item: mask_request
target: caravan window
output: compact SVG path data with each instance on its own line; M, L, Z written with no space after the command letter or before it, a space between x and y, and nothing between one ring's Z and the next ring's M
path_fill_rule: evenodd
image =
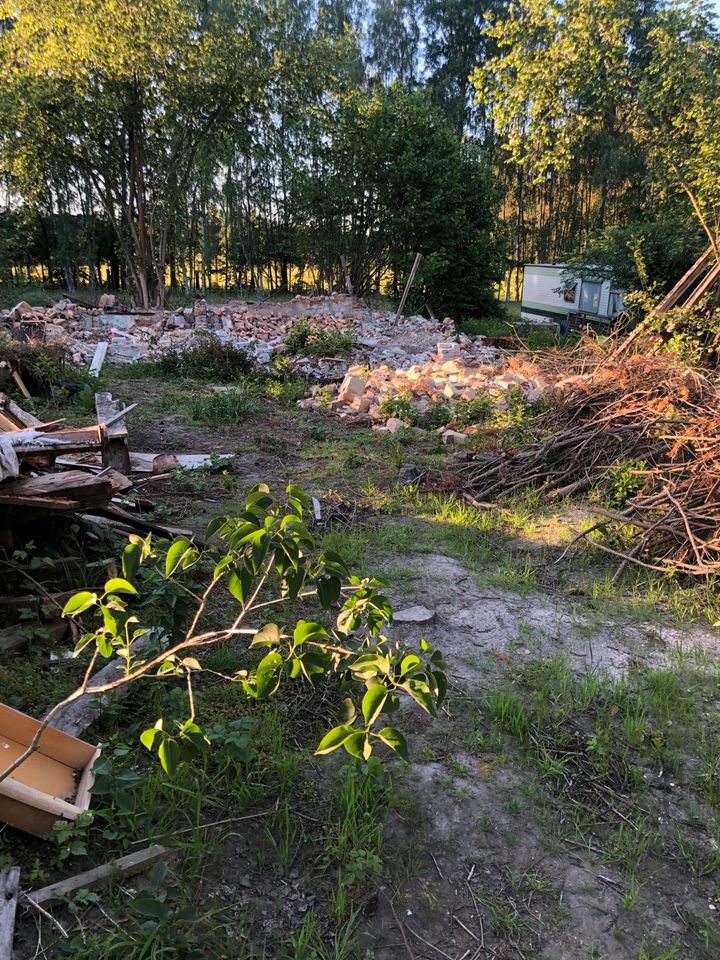
M599 310L600 298L602 283L596 282L584 281L582 285L580 299L579 307L582 312L598 314Z
M573 304L576 302L577 286L576 282L568 285L562 288L563 300L564 302Z
M611 291L609 296L608 315L614 317L620 313L624 308L622 293L617 291Z

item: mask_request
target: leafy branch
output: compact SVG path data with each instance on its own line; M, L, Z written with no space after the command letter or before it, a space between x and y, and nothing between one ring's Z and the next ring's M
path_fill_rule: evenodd
M391 606L374 579L351 576L342 558L332 551L319 552L304 519L310 501L300 488L288 486L284 510L272 497L266 485L259 485L251 491L239 516L218 518L208 526L209 545L202 550L188 538L180 537L170 542L131 536L122 556L122 576L108 580L102 592L80 591L68 600L63 612L66 617L93 616L98 626L80 636L74 654L92 650L82 684L46 714L27 750L0 774L0 781L11 775L38 747L43 732L65 707L82 697L101 695L142 678L175 676L185 679L189 715L183 719L161 717L140 735L141 744L154 753L167 773L172 774L180 762L190 760L209 742L196 718L194 680L204 667L193 653L233 639L248 638L247 651L262 651L261 659L225 678L240 685L248 699L263 699L274 695L285 681L299 681L316 688L333 676L347 693L339 723L323 737L315 752L326 755L342 746L351 756L367 759L379 743L407 759L407 742L400 731L380 719L396 712L403 695L434 716L447 692L442 655L421 641L417 652L406 651L380 632L393 616ZM146 654L144 640L157 624L141 622L143 594L170 583L191 598L196 607L181 638L159 653ZM334 625L299 618L294 625L261 619L267 611L279 612L284 604L314 600ZM221 589L238 604L229 626L218 629L208 625L210 602ZM123 672L110 682L92 684L92 675L98 659L121 658ZM187 579L204 575L209 580L202 593L189 587Z

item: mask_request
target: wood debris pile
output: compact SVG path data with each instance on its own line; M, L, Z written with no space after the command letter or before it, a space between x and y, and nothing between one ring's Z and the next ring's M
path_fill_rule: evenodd
M619 471L632 480L633 493L616 509L596 508L604 524L615 523L633 531L629 548L618 549L599 540L594 545L619 559L621 570L629 563L660 571L673 569L692 575L720 574L720 392L717 385L699 371L682 366L669 356L603 356L598 349L545 357L548 373L555 376L554 400L547 410L527 423L528 441L517 446L476 455L456 468L457 484L469 501L489 501L531 486L550 498L581 493L597 487L610 490Z

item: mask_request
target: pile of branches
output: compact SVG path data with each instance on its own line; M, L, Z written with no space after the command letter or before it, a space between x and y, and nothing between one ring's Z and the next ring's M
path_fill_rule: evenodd
M627 468L635 476L635 491L618 510L594 508L603 518L598 527L613 521L631 530L630 547L623 551L594 540L596 546L621 560L619 572L629 563L660 571L673 569L701 577L720 573L720 392L714 382L695 369L684 367L668 355L625 355L593 349L577 351L564 359L557 353L545 359L557 379L553 398L547 409L527 425L528 441L518 446L478 455L456 469L460 488L468 502L488 501L530 487L551 498L586 492L593 488L608 488L618 465L635 465Z

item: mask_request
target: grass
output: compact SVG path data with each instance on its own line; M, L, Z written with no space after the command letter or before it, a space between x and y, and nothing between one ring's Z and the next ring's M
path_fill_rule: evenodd
M511 670L508 680L488 692L484 705L485 714L496 729L515 740L526 758L539 773L555 808L563 811L558 828L562 836L592 850L602 851L604 861L622 868L628 877L621 901L625 910L636 908L657 857L680 859L695 876L713 874L720 865L720 857L699 857L699 850L678 822L671 834L657 827L667 819L663 801L666 780L689 784L688 797L707 808L702 818L706 832L715 839L720 828L720 795L717 776L720 744L720 716L717 711L720 668L713 662L691 663L684 657L667 667L641 670L627 678L616 679L597 671L577 677L563 658L534 660Z
M191 398L187 403L187 409L191 422L211 426L239 424L244 420L257 414L260 406L260 389L255 383L242 383L238 387L225 391L220 391L208 395Z

